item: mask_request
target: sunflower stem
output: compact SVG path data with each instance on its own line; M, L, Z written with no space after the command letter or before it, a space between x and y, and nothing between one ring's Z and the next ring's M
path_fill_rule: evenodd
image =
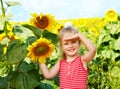
M16 70L18 70L23 61L22 59L18 64L16 68Z
M6 15L5 9L3 4L3 0L0 0L1 5L2 15L5 19ZM4 24L4 31L6 35L7 38L8 36L7 25L7 21L5 21Z
M1 0L0 0L2 12L2 16L5 17L5 9L3 5L3 1Z
M39 38L43 38L43 31L41 31L41 37Z

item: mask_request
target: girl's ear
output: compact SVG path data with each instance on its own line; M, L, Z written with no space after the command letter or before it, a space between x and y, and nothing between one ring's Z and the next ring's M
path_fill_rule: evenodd
M81 41L79 39L79 43L81 46Z
M60 41L59 40L58 44L61 49L61 45L62 46Z
M60 48L62 51L62 44L60 44Z

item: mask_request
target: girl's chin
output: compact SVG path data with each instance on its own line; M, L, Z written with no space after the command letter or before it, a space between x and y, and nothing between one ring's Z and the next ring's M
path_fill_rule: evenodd
M70 53L69 56L77 56L79 54L72 53L74 54Z

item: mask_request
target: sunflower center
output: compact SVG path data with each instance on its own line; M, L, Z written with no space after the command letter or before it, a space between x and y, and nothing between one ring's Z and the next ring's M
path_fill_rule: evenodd
M38 28L44 29L48 26L49 22L48 18L46 16L42 16L42 18L38 17L36 18L36 22L35 23Z
M49 51L49 47L44 45L39 45L41 46L37 46L34 50L35 51L35 55L39 56L44 55Z

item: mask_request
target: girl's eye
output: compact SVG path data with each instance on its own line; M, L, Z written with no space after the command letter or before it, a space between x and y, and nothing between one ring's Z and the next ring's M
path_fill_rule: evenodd
M76 43L78 41L74 40L73 39L72 43Z
M76 41L72 41L72 43L76 43Z
M63 45L68 45L68 43L63 43Z

